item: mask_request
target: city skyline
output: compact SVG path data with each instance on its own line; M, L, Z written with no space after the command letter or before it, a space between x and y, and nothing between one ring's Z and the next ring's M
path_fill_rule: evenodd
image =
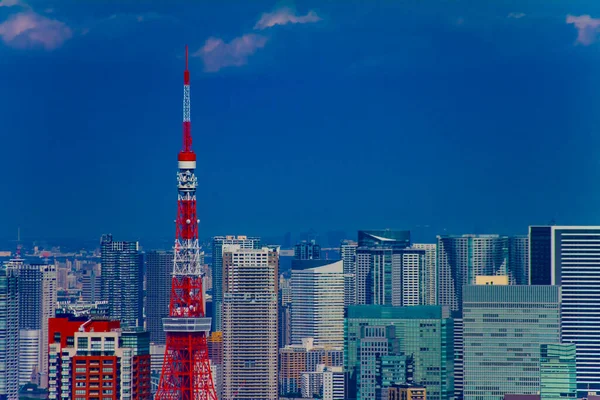
M360 1L350 5L318 2L290 3L264 2L187 5L158 2L121 6L100 3L89 7L35 1L4 1L0 9L0 76L5 76L0 113L4 126L0 146L13 150L0 159L5 185L23 195L7 197L0 213L0 237L13 237L17 226L37 237L96 237L103 232L134 239L144 235L167 238L174 232L172 194L179 130L179 73L185 41L190 44L195 104L192 114L198 155L200 232L203 237L236 231L265 236L309 228L352 230L382 227L409 229L428 224L434 234L465 232L523 234L526 226L556 220L562 224L598 224L593 207L600 199L600 193L587 183L600 177L594 153L599 144L594 132L599 83L593 76L599 56L594 25L600 14L600 5L578 0L545 8L540 1L486 5L432 2L377 8ZM253 213L234 207L240 193L246 193L267 177L271 183L260 196L246 200ZM293 183L311 176L311 193L296 191ZM30 21L32 28L21 33L13 30L18 21ZM35 189L23 183L34 173L39 179ZM36 32L57 34L42 43ZM264 215L278 215L263 226ZM26 149L29 163L19 163ZM240 54L232 44L245 43ZM391 178L400 184L386 185Z

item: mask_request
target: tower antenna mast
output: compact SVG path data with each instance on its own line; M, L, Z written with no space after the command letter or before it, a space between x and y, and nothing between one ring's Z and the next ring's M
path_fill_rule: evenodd
M188 68L188 48L186 45L185 58L183 109L183 146L178 155L178 168L177 179L178 189L177 212L172 280L169 313L169 317L163 319L163 327L166 334L166 344L163 367L155 400L218 400L212 378L208 354L207 339L211 325L211 318L206 318L203 283L203 274L200 262L200 252L198 236L198 223L196 205L197 176L195 176L196 156L192 149L190 110L190 76Z

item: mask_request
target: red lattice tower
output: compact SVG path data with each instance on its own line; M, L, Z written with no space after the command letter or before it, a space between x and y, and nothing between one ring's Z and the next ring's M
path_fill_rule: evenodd
M207 340L212 320L205 317L205 305L202 281L203 275L200 263L200 251L198 237L198 222L196 211L196 197L197 179L195 175L196 156L192 149L190 113L190 87L188 65L188 50L186 45L186 68L184 74L183 129L183 147L178 156L178 200L172 281L169 316L163 319L163 326L166 333L166 347L162 372L155 399L184 400L217 400L209 363Z

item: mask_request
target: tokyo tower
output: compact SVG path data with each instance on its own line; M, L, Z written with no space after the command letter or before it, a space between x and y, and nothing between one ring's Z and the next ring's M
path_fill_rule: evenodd
M185 59L183 109L183 146L178 155L178 171L177 175L178 191L175 249L169 312L169 317L163 319L163 326L166 333L166 346L163 367L155 399L166 400L218 400L212 378L208 355L207 338L211 325L211 319L206 317L198 235L198 222L196 208L196 199L197 177L195 176L196 156L192 149L190 113L190 85L188 65L188 49L186 45Z

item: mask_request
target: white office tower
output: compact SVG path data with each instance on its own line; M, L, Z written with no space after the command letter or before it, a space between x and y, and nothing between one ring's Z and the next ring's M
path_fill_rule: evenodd
M343 261L332 262L325 260L320 260L322 265L310 267L314 262L300 262L293 264L291 280L292 302L292 344L302 344L302 340L306 338L314 338L314 346L325 346L342 347L344 343L344 284Z
M323 373L323 400L344 400L344 378L343 367L326 367Z
M397 306L406 306L427 305L427 297L428 279L426 267L426 254L425 250L413 249L405 249L392 255L392 305Z
M425 250L425 267L427 278L426 297L427 305L437 305L437 286L438 288L437 279L437 258L436 254L437 248L437 244L418 244L416 243L412 245L413 249Z
M358 245L357 242L346 240L341 243L340 251L341 259L343 263L344 283L344 291L345 295L344 300L344 306L356 304L356 250Z
M238 245L223 245L223 313L222 317L223 333L223 399L251 399L274 400L278 399L278 316L277 312L278 276L278 250L266 247L259 249L243 249Z

